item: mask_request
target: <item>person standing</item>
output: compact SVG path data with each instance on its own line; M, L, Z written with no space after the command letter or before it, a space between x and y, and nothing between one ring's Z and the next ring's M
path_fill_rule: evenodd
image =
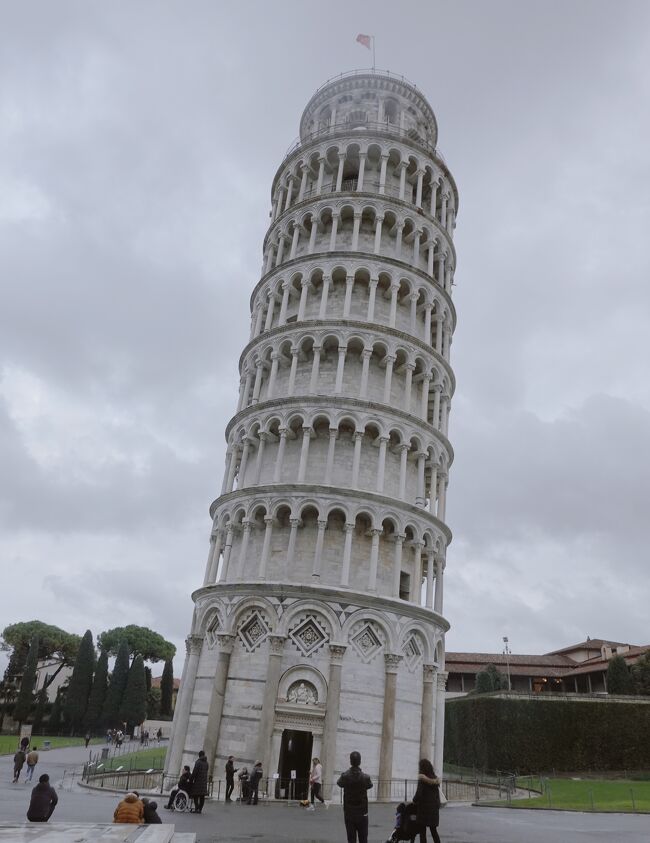
M20 749L26 754L27 754L27 750L30 742L30 737L28 736L24 736L21 738L20 745Z
M25 782L32 781L34 771L39 759L39 756L37 751L38 747L34 745L33 749L27 754L26 759L27 768Z
M250 805L258 805L258 791L260 782L263 776L263 766L261 761L256 761L250 776L249 785L249 796L247 802Z
M234 789L234 777L235 773L234 758L232 755L228 757L225 767L226 784L225 799L226 803L232 802L231 795Z
M367 791L373 787L370 777L361 770L361 754L357 751L352 751L350 755L350 768L339 777L337 784L343 791L344 820L346 829L348 843L363 843L367 843L368 837L368 806Z
M85 746L87 749L91 738L91 736L89 732L88 731L85 735L84 739L85 741Z
M26 757L24 750L20 747L14 756L14 774L13 783L17 783L19 780L20 774L25 763Z
M310 785L310 790L311 804L308 810L314 811L314 800L318 799L322 804L326 804L324 799L321 794L322 782L322 766L318 758L315 756L312 760L312 766L309 779Z
M195 813L202 813L205 801L205 798L208 793L208 775L209 767L207 759L203 750L200 750L192 772L192 795L195 807Z
M432 764L428 759L420 759L419 766L418 784L413 800L416 806L416 819L419 829L420 843L426 843L426 829L430 830L433 843L441 843L437 830L439 823L440 794L439 790L440 779L436 777ZM411 843L414 843L415 837L411 837Z
M27 819L31 822L47 822L51 816L58 801L58 797L54 788L49 785L49 774L42 774L37 785L33 788L27 813Z

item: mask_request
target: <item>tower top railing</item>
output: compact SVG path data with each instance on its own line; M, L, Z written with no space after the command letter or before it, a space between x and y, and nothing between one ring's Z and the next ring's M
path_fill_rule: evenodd
M424 96L416 84L411 81L404 76L387 70L376 68L360 68L342 72L328 79L318 87L312 96L312 98L318 94L322 90L332 83L339 80L351 77L369 75L384 76L406 84L418 91L422 97Z
M412 129L406 129L388 121L380 122L366 121L352 125L343 120L333 124L329 123L294 139L288 148L278 169L281 170L288 158L299 149L324 136L347 132L361 136L365 133L379 132L395 136L416 144L424 149L447 166L445 159L438 147Z

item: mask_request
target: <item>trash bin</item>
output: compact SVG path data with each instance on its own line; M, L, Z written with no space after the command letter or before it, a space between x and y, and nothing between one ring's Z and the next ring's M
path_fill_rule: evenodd
M43 750L46 751L51 749L51 741L47 740L46 739L43 743Z
M109 751L110 751L108 747L103 747L101 750L101 760L103 761L108 759L109 755Z

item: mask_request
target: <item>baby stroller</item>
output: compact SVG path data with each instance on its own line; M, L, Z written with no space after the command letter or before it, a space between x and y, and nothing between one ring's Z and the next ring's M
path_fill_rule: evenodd
M411 840L419 833L420 829L417 823L416 812L416 805L412 802L400 802L396 809L395 822L395 826L391 835L386 843L396 843L399 841Z

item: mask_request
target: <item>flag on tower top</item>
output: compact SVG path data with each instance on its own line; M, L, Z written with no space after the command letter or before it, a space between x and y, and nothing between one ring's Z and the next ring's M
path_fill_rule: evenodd
M364 34L358 34L356 40L356 41L364 46L370 50L371 48L371 42L372 36Z

